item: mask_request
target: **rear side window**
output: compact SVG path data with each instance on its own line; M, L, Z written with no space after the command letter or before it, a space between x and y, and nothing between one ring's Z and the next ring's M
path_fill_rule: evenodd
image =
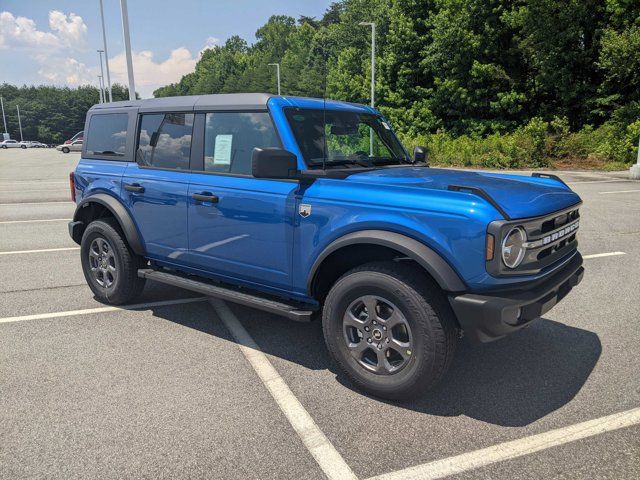
M182 113L168 113L164 114L142 114L136 159L140 165L160 168L189 170L189 164L194 117L194 114Z
M87 144L86 153L90 155L113 157L121 157L125 155L126 149L128 118L128 113L119 113L115 114L95 114L91 116L88 133L86 141Z
M254 147L280 147L281 145L269 114L265 112L221 112L206 114L204 153L204 170L211 172L221 172L251 175L251 159Z

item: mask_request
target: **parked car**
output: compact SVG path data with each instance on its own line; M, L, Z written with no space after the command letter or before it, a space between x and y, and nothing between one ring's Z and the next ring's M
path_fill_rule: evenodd
M72 137L64 142L65 145L72 144L74 141L79 140L83 140L84 131L81 131L77 133Z
M75 152L79 152L82 150L83 140L76 140L69 144L65 144L57 146L56 149L63 152L64 153Z
M10 140L5 140L1 142L0 143L0 148L6 149L9 148L27 148L25 144L24 146L22 143L12 139L8 139Z
M81 263L87 283L99 300L110 305L131 302L142 290L147 279L195 291L301 321L321 319L325 342L337 366L357 387L379 397L395 399L415 396L439 382L451 364L458 338L463 334L475 341L489 342L526 327L564 298L584 277L583 260L577 249L581 199L558 177L540 172L529 176L429 168L426 149L417 147L410 157L387 121L375 108L343 102L252 94L232 94L152 99L96 105L89 110L86 121L87 140L77 169L70 174L72 198L78 204L68 232L81 247Z
M48 146L47 145L37 141L25 141L19 142L27 147L25 148L45 148Z

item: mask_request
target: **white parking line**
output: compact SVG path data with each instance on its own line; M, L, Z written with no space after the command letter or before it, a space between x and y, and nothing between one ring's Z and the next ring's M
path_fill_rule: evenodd
M398 471L370 478L369 480L418 480L437 479L464 472L495 463L516 458L561 445L616 430L640 424L640 407L604 417L512 441L460 455L439 460Z
M216 299L210 299L211 303L220 318L237 342L243 354L274 399L289 422L325 474L330 479L352 479L357 480L356 476L340 454L321 431L312 418L292 392L253 339L224 302Z
M8 251L0 252L0 255L12 255L21 254L42 253L47 252L66 251L79 250L81 247L65 247L63 248L42 249L36 250L30 250L12 251Z
M604 180L582 181L577 181L567 182L566 181L567 185L589 184L609 183L622 182L630 182L630 180L626 179L610 179L608 180Z
M0 224L11 224L32 223L51 222L55 222L68 221L71 219L67 218L62 218L60 219L42 219L24 220L4 221L0 221Z
M189 298L152 302L137 304L122 306L115 306L101 307L89 309L76 310L19 316L0 318L0 324L34 320L58 318L82 315L109 312L123 310L134 310L145 309L155 307L177 305L199 302L209 299L206 297L198 297L194 298Z
M633 193L640 192L640 189L635 189L637 190L627 190L613 191L597 192L600 194L610 194L629 193Z
M589 259L605 257L614 256L625 255L625 252L621 252L617 251L618 252L612 252L596 254L587 255L583 256L583 259Z

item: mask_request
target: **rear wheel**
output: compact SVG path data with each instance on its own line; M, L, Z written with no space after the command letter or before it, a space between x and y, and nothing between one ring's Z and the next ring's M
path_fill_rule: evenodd
M143 259L133 253L127 244L116 220L112 218L105 218L90 223L83 235L81 243L81 254L83 273L89 286L99 301L104 303L116 305L131 301L141 293L144 287L145 281L137 276L137 270L143 263Z
M357 387L378 397L393 399L403 399L421 394L437 383L447 371L454 354L456 342L456 328L453 313L438 286L430 279L411 267L392 262L375 262L353 269L338 280L327 296L323 312L323 329L326 342L330 353L339 368Z

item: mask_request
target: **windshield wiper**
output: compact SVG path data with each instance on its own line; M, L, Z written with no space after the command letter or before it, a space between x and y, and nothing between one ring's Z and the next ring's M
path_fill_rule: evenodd
M370 161L361 159L347 159L333 160L329 160L323 163L321 159L314 159L309 162L311 166L315 167L319 167L324 166L325 168L330 167L336 167L350 165L356 165L365 168L370 168L374 166Z

